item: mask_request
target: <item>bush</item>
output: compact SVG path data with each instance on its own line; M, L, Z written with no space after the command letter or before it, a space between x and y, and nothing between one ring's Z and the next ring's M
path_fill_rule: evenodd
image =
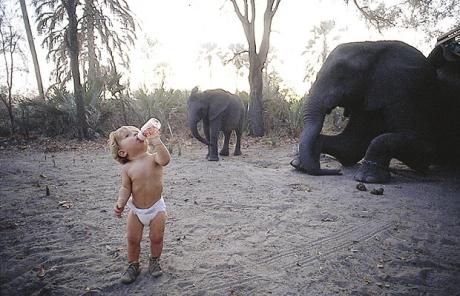
M174 90L172 89L168 90L161 88L150 91L141 89L135 92L133 101L134 105L134 110L139 114L141 122L137 123L139 127L150 118L154 117L158 119L162 122L162 133L172 137L176 135L182 135L187 128L187 100L189 95L189 91Z
M265 77L264 82L265 85L263 94L264 98L264 123L266 134L271 137L288 136L292 138L299 136L303 126L303 105L304 99L296 95L294 91L288 88L283 88L280 86L281 80L275 72Z
M24 135L28 135L31 133L37 133L49 136L54 136L63 134L67 134L71 136L77 136L78 132L76 126L76 112L75 101L72 95L68 91L55 89L50 95L48 100L44 101L36 99L24 99L19 102L18 107L20 114L17 118L20 127L19 132Z
M140 89L131 94L126 91L120 92L115 96L105 98L106 93L96 93L100 98L95 100L95 95L86 94L87 116L90 131L107 138L109 132L114 130L123 125L129 125L140 126L151 117L158 118L162 123L162 134L175 145L179 146L182 139L191 137L187 119L187 102L189 91L159 88L152 91L144 89ZM21 99L15 107L18 131L22 134L27 135L34 133L50 136L63 135L77 138L76 109L73 95L65 90L56 88L51 91L47 100L43 101L36 99ZM299 137L303 128L303 107L305 98L300 98L292 90L280 88L279 84L272 82L264 88L264 122L267 136L274 140L284 136L291 138ZM342 128L345 124L340 110L334 110L333 115L326 118L323 130L332 133ZM4 106L0 111L2 122L0 126L0 132L7 133L9 128L7 124L8 115ZM246 91L237 93L242 98L246 111L249 104L249 95ZM247 111L243 130L247 133L248 128Z

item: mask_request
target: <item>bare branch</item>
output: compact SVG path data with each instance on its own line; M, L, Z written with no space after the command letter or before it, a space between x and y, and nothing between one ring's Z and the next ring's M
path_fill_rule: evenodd
M234 7L236 13L238 17L244 26L244 24L248 21L247 18L247 3L245 0L245 16L243 16L241 12L237 3L236 4L236 0L230 0L232 3Z
M223 61L224 65L226 65L233 61L240 56L246 53L250 53L249 52L248 50L244 50L242 51L234 52L233 57L232 57L228 59Z
M254 26L256 13L255 4L255 0L251 0L251 19L250 24L251 22L252 26ZM247 3L246 0L245 2Z
M273 9L273 5L275 0L267 0L267 4L266 9L264 15L264 29L263 36L260 48L259 55L263 60L265 60L268 54L269 46L269 42L271 30L272 21L275 14L277 8L278 8L280 0L277 0L274 11Z

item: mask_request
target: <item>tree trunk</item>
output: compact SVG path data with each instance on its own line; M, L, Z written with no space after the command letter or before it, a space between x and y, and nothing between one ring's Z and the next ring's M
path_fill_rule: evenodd
M22 12L23 19L25 28L30 49L33 61L36 79L37 81L37 86L40 98L44 101L45 99L42 80L40 69L38 59L35 47L32 33L28 15L27 8L25 2L25 0L19 0Z
M231 0L236 13L242 24L248 42L249 60L250 65L249 70L250 98L250 103L248 112L249 116L250 135L255 136L264 136L263 105L262 93L263 87L263 68L268 55L271 27L272 21L281 0L267 0L267 4L263 18L263 35L258 54L257 49L255 35L255 21L256 9L254 0L249 5L247 0L243 2L244 9L241 10L235 0Z
M250 102L249 106L248 115L250 127L250 136L263 136L265 131L264 129L263 110L263 105L262 101L263 93L263 67L257 55L251 58L249 78L250 92Z
M72 76L73 80L75 101L76 105L77 113L77 120L79 136L80 139L84 138L87 139L89 138L88 129L88 125L86 119L86 110L83 98L83 91L80 79L79 62L79 45L77 27L76 4L76 0L70 0L63 3L66 8L69 20L67 32L66 37L66 41L69 52L70 58L70 63Z
M99 71L99 62L98 62L95 50L94 22L94 13L92 4L92 0L86 0L85 5L85 10L87 27L87 31L86 38L87 36L88 54L88 73L87 77L88 87L91 88L91 85L96 84L100 78Z
M13 137L13 135L15 131L15 120L13 110L13 98L12 91L13 81L14 63L13 54L15 50L16 45L13 45L13 37L12 28L11 26L9 27L10 33L9 45L10 51L10 65L9 78L6 79L10 82L8 82L8 95L9 107L8 109L10 117L11 123L11 134Z
M10 120L10 135L12 136L14 135L15 127L15 121L14 114L12 108L13 107L8 106L7 111L8 109L8 113Z

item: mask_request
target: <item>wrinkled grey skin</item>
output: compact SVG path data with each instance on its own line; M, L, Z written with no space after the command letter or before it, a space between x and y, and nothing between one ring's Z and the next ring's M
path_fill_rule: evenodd
M237 96L221 89L208 90L200 92L195 88L192 92L188 100L188 115L189 123L193 136L201 142L208 145L208 150L207 159L211 161L218 161L218 143L219 132L222 131L224 135L224 143L220 155L225 156L229 156L229 140L232 132L234 129L237 138L234 155L240 155L241 151L240 146L243 127L244 113L244 105L241 99ZM205 138L201 136L196 125L202 119Z
M299 145L299 155L290 162L297 169L312 175L329 175L340 174L339 170L321 169L319 160L321 152L334 156L343 166L350 166L365 158L354 177L357 181L371 183L382 183L390 181L389 163L392 158L397 158L413 169L423 171L431 164L444 162L446 154L455 162L460 163L460 138L458 116L460 112L460 58L446 59L441 48L436 48L428 58L416 49L402 42L396 41L378 41L374 42L354 42L340 45L331 52L318 74L304 105L304 126ZM320 134L326 114L338 106L345 108L345 115L350 118L346 127L340 135L328 136Z

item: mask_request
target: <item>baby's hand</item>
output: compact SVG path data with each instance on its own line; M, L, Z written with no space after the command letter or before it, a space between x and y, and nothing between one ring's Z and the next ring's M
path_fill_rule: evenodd
M160 130L154 127L153 127L146 129L143 133L143 135L147 138L152 138L159 137L160 135Z
M116 204L114 209L115 215L116 217L121 218L122 213L124 209L124 207L118 207L118 204Z
M158 145L162 143L161 141L160 134L160 130L156 129L154 134L148 138L148 141L149 145Z

